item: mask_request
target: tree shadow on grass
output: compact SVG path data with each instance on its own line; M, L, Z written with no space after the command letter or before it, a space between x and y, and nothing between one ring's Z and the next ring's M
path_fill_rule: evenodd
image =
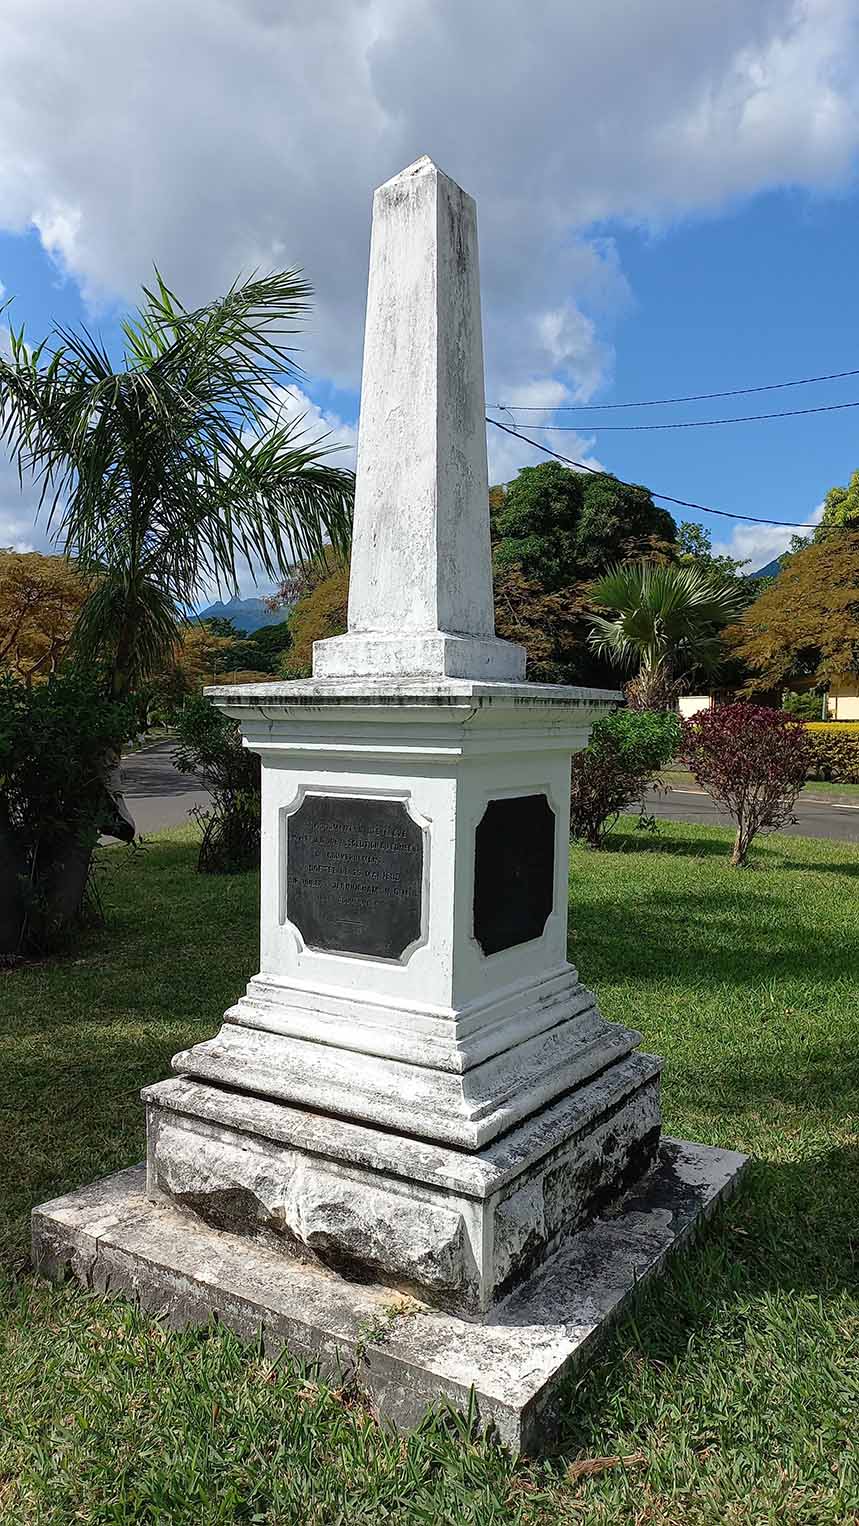
M637 892L614 902L608 912L605 903L577 900L573 883L569 920L572 961L587 966L587 978L592 981L619 979L626 983L688 980L693 990L706 984L734 984L745 987L776 977L831 984L834 971L843 974L856 966L857 954L845 960L845 935L841 930L809 921L799 925L788 922L789 898L759 893L747 907L733 894L714 887L702 891L678 889L644 901Z
M705 828L707 832L718 830L726 834L722 837L667 837L660 832L618 830L611 833L598 853L615 855L649 853L688 859L719 858L729 865L733 838L733 828ZM802 859L784 857L793 844L793 838L784 834L766 833L756 838L751 847L748 864L736 874L763 873L780 869L859 878L859 843L833 839L813 839L839 850L852 850L856 855L856 862L829 863L818 858Z
M674 1056L670 1065L670 1085L682 1102L682 1111L724 1121L718 1132L720 1137L730 1138L734 1132L733 1121L750 1115L765 1116L774 1108L792 1108L808 1116L815 1125L828 1120L837 1124L850 1118L859 1099L859 1087L851 1044L846 1035L842 1041L818 1046L808 1056L793 1050L780 1050L752 1058L740 1053L716 1065L709 1058L699 1066Z
M630 1384L630 1358L664 1374L664 1384L674 1387L674 1367L681 1367L693 1347L712 1341L730 1357L731 1350L743 1352L752 1304L781 1294L786 1327L790 1325L792 1298L807 1295L830 1299L845 1291L855 1293L859 1282L859 1143L835 1148L806 1161L783 1164L753 1160L736 1195L669 1264L665 1272L643 1286L588 1365L569 1380L561 1400L562 1430L558 1450L565 1455L603 1451L608 1413L612 1412L612 1396L626 1394Z
M667 838L660 832L618 830L610 833L599 850L593 850L595 854L637 854L642 852L659 853L669 856L699 858L716 856L728 859L730 855L730 842L724 839L703 838L699 839L683 838Z
M780 858L772 867L786 870L812 872L817 875L825 875L851 878L859 878L859 857L855 864L840 863L810 862ZM853 844L845 845L854 848L859 854L859 845Z

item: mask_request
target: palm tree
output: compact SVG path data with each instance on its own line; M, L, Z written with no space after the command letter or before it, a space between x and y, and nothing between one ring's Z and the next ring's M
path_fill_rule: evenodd
M330 544L338 555L346 551L350 534L354 474L328 465L329 444L303 436L303 417L285 419L286 387L302 375L287 341L309 306L310 287L295 269L235 284L223 298L189 312L157 275L135 318L124 323L124 353L117 369L101 340L60 327L34 349L13 329L7 357L0 356L0 438L17 462L20 479L34 478L52 536L92 585L73 630L72 650L80 668L103 673L105 701L123 701L172 654L184 615L213 586L236 592L242 561L275 582L293 562L306 563ZM98 829L130 841L136 831L122 801L115 744L105 753L85 824L77 801L66 820L55 823L52 862L42 866L46 922L69 922L83 906ZM0 840L0 876L16 886L22 877L8 841Z
M614 614L614 619L595 614L588 617L591 627L589 643L596 652L623 668L637 668L637 674L627 686L628 699L638 709L661 709L673 704L694 670L712 676L717 673L724 655L719 631L738 616L745 602L741 587L702 568L644 561L615 565L590 586L591 601Z
M287 341L307 310L311 289L295 269L235 284L225 297L189 312L158 276L135 317L125 322L123 364L117 369L102 343L87 332L59 328L34 350L13 330L9 358L0 357L0 437L17 461L20 478L34 477L53 537L94 582L76 625L74 649L81 658L104 665L108 695L122 701L138 682L162 666L177 642L180 618L213 586L237 592L237 574L244 561L275 582L294 561L306 562L330 542L338 553L346 549L350 533L353 474L326 463L331 446L304 438L302 417L283 420L287 386L302 376Z

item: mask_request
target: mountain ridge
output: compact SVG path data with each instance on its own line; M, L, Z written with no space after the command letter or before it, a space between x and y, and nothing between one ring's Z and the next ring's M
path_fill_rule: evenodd
M229 619L238 631L248 635L265 626L279 624L287 618L289 612L286 608L274 611L269 610L264 599L256 597L243 598L235 596L226 602L218 600L199 613L199 620L215 618Z

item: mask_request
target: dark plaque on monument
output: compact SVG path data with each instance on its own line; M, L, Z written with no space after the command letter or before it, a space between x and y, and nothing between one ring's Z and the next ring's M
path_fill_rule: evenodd
M398 958L421 934L423 863L423 833L401 801L326 795L307 795L298 810L287 819L287 916L300 930L306 946L325 951L353 953L379 958Z
M491 800L476 830L474 905L474 935L486 955L541 937L553 906L555 870L555 815L545 794Z

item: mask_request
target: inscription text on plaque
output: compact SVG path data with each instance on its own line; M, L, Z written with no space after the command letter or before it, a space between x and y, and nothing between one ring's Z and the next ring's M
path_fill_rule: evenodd
M423 863L423 832L401 801L315 794L306 796L298 810L287 819L287 917L299 928L306 946L322 951L351 953L380 958L398 958L421 934Z

